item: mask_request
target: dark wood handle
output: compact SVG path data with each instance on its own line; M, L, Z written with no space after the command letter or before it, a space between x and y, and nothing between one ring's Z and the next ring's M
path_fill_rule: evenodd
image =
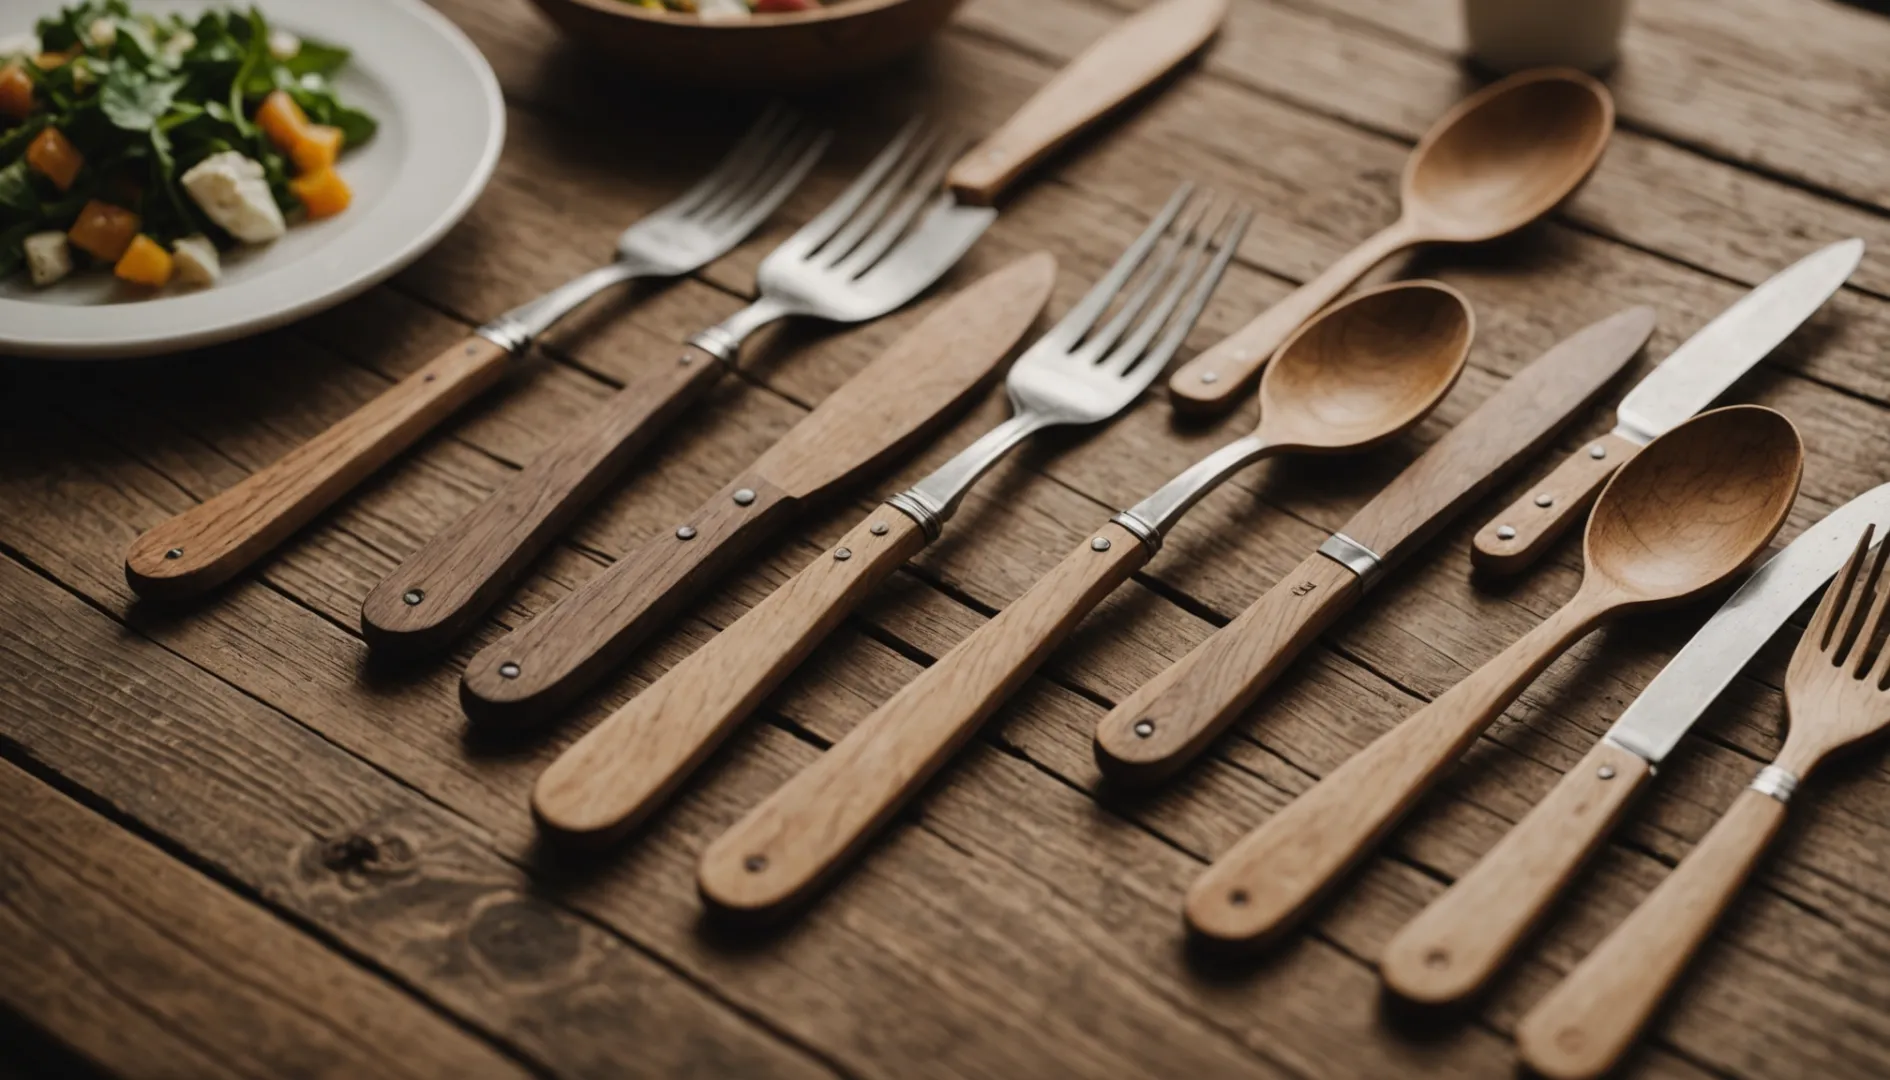
M1337 561L1315 553L1229 624L1127 698L1100 722L1095 737L1095 756L1109 780L1131 786L1148 785L1170 777L1203 750L1256 699L1286 665L1361 595L1357 577Z
M1784 820L1786 806L1766 794L1747 789L1686 858L1616 930L1526 1015L1515 1032L1521 1059L1540 1074L1555 1080L1586 1080L1603 1075L1621 1058L1745 881Z
M695 346L684 346L619 391L507 481L467 515L417 550L370 593L361 610L364 636L375 649L405 652L433 651L447 646L498 599L571 519L623 471L632 457L679 413L715 383L725 365Z
M1147 549L1128 531L1112 522L1083 544L1027 592L852 729L841 741L752 811L705 850L697 879L703 898L727 912L758 918L781 914L809 896L903 806L1095 606L1150 558Z
M461 701L470 718L479 723L515 725L538 722L571 701L619 663L684 602L775 530L795 504L794 499L759 476L750 475L732 482L683 523L660 534L628 553L597 577L474 657L461 680Z
M144 533L128 549L124 568L129 586L142 597L155 600L177 600L200 594L221 585L292 534L466 402L494 384L504 372L509 351L483 337L473 336L449 349L325 431L238 484Z
M559 756L540 777L534 790L533 809L541 827L570 838L604 839L632 829L673 792L750 712L878 585L926 544L922 528L892 507L881 507L752 610L674 667Z
M1487 983L1622 816L1631 799L1653 772L1644 759L1607 742L1599 744L1464 876L1396 935L1380 958L1380 973L1390 990L1415 1002L1439 1006L1466 999Z
M1496 574L1516 574L1536 562L1554 541L1581 519L1613 474L1640 451L1640 446L1612 432L1588 444L1562 462L1553 472L1485 525L1474 538L1472 557L1477 569Z

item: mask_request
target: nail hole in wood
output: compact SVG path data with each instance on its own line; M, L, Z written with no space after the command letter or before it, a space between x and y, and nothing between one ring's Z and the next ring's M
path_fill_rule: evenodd
M1249 901L1250 897L1246 890L1237 888L1231 891L1229 895L1229 900L1232 905L1238 907L1245 907Z
M185 550L181 547L174 547L166 552L164 556L167 559L173 560L181 558Z
M759 873L767 868L767 860L764 855L755 854L747 857L744 861L744 869L751 873Z

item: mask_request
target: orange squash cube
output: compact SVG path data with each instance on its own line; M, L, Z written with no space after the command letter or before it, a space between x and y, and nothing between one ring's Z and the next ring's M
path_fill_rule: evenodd
M320 219L333 216L347 209L351 202L351 190L333 168L324 168L290 180L289 188L305 206L311 219Z
M296 145L301 142L311 125L305 113L287 92L275 89L265 97L254 118L255 122L275 146L285 154L292 153Z
M288 152L297 169L303 173L313 173L333 166L336 162L343 145L344 137L340 128L328 125L311 124L305 130L301 139Z
M43 71L49 71L59 68L78 55L81 50L76 46L72 49L59 52L43 52L34 57L34 64Z
M0 69L0 115L15 120L24 120L31 114L34 104L34 88L31 78L20 64L14 63Z
M29 166L47 177L62 191L68 190L76 179L84 163L84 156L57 128L47 127L38 134L27 147L26 158Z
M117 263L138 235L141 224L139 216L131 211L94 199L83 207L67 235L72 245L103 261Z
M171 278L174 268L173 256L148 235L137 234L114 267L114 276L131 283L155 288L164 286Z

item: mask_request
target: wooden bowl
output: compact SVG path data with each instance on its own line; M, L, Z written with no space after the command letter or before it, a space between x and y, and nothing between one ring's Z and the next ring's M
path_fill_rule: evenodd
M964 0L845 0L811 11L762 15L739 21L705 20L695 16L646 9L621 0L533 0L572 39L601 50L630 65L639 74L655 80L729 88L772 89L812 86L882 65L914 47L942 27Z

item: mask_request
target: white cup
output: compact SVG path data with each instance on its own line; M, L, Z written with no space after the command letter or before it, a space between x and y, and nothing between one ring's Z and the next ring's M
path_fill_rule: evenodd
M1541 66L1567 66L1593 72L1610 66L1617 57L1629 0L1464 0L1470 55L1479 63L1498 72L1506 73Z

